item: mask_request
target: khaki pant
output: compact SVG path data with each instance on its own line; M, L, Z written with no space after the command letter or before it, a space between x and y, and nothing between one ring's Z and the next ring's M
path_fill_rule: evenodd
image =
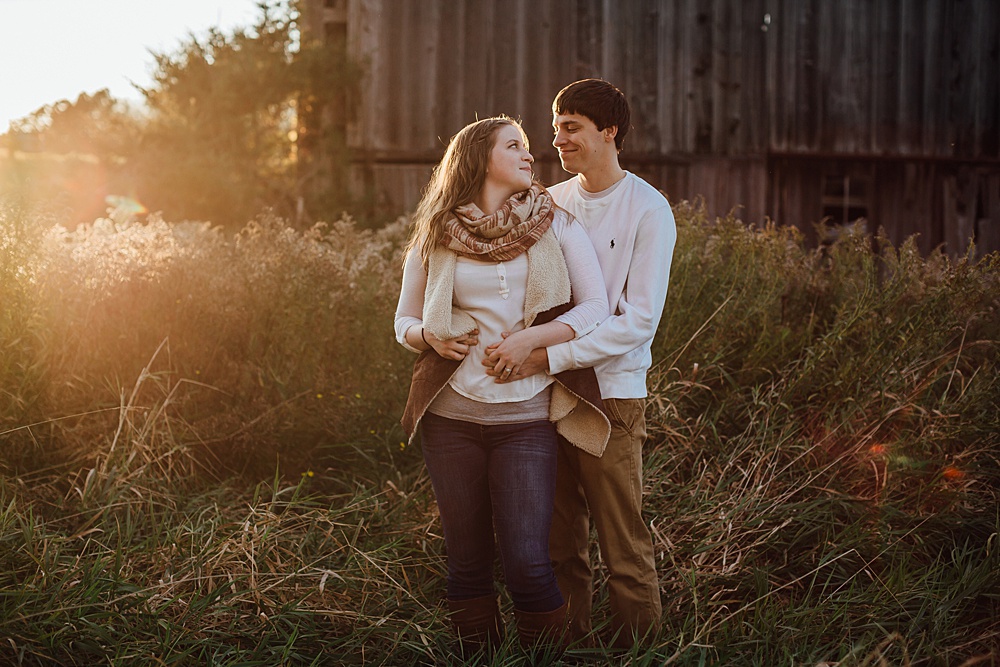
M550 552L560 589L569 606L569 629L572 640L580 640L590 633L593 590L593 572L589 557L590 518L596 527L601 556L609 572L610 623L612 632L618 633L617 645L630 646L635 636L640 638L660 626L661 606L651 535L641 516L642 472L641 448L646 436L644 399L604 399L612 427L611 437L604 455L598 459L560 439L555 508L550 536Z

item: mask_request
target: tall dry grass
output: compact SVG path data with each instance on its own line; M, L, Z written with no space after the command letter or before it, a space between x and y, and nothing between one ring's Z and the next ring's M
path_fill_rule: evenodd
M0 413L14 440L54 447L73 441L73 447L112 426L125 399L143 407L165 401L174 416L171 437L197 450L199 460L223 473L247 469L252 475L269 474L279 462L291 468L305 467L317 452L348 447L369 436L373 424L392 424L400 398L383 390L401 381L405 356L384 326L392 312L399 273L397 257L402 221L376 232L357 230L349 219L299 233L273 217L263 216L230 239L207 224L172 225L156 218L143 225L101 220L72 232L56 227L35 235L35 255L20 262L32 278L14 281L24 311L11 343L27 360L4 377L4 386L31 383L31 389L14 392L23 402L21 411ZM148 379L132 397L132 387L143 372Z
M684 315L669 311L659 340L650 417L663 442L647 459L650 503L668 510L653 520L668 575L664 586L680 636L707 647L697 650L678 642L681 657L699 653L711 662L795 663L888 664L962 664L967 658L998 661L998 472L1000 280L996 255L979 262L920 256L912 241L897 249L884 240L853 236L821 251L803 252L795 229L751 229L733 218L709 222L697 209L681 209L684 227L669 299Z
M411 357L392 341L391 318L398 288L403 220L376 232L359 231L347 220L301 232L265 215L231 238L207 225L102 221L71 233L6 209L0 216L0 617L0 660L14 664L456 664L443 614L443 542L419 448L405 447L396 421L406 394ZM708 220L698 207L677 205L679 238L665 315L655 344L645 465L648 518L654 532L665 612L663 630L649 645L620 656L574 650L568 657L597 664L916 665L996 664L1000 659L998 462L1000 313L997 256L957 262L855 235L821 251L806 250L792 228L753 228L735 219ZM491 664L528 664L512 637Z

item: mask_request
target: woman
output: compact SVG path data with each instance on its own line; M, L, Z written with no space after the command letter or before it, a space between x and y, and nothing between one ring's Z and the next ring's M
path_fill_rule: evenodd
M498 544L506 583L512 597L521 643L526 646L561 633L566 611L547 553L555 484L557 431L589 451L602 452L609 430L593 372L577 371L560 378L542 374L503 384L484 373L485 346L499 342L488 358L496 371L509 376L532 351L586 334L609 314L597 257L585 231L554 203L546 190L533 182L529 145L521 127L510 118L498 117L471 123L453 137L416 210L395 320L397 341L419 355L402 424L411 438L420 423L423 452L440 511L448 560L447 595L451 619L465 651L499 643L501 625L493 583L494 547Z

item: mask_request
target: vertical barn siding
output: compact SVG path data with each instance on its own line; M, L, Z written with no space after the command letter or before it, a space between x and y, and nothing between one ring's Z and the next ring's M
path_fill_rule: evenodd
M1000 173L994 173L986 176L988 183L985 190L982 214L978 221L977 236L977 241L984 250L1000 249Z
M900 111L898 94L900 77L899 54L902 37L902 26L900 14L900 0L877 0L874 13L874 40L881 48L877 47L874 56L874 73L871 78L872 98L877 101L871 112L870 136L869 141L872 146L881 145L898 146L897 125Z
M871 81L880 77L880 73L875 70L878 63L875 58L876 49L886 48L884 42L876 44L872 29L875 3L870 0L854 0L853 3L836 4L843 10L838 18L848 35L850 60L846 88L839 91L847 109L845 115L841 121L846 131L841 132L838 143L847 141L833 149L839 152L854 153L870 153L878 151L872 126L873 110L878 104L878 100L884 91L873 91Z
M901 195L896 197L879 198L875 200L876 206L872 216L885 222L881 226L892 243L897 246L911 236L916 235L918 247L925 253L942 241L941 232L931 211L935 210L933 180L935 176L934 165L914 163L905 164L894 162L879 165L876 181L878 187Z
M899 86L896 92L899 113L894 122L896 129L896 146L898 152L913 153L916 146L920 145L922 135L924 74L926 53L922 37L923 31L923 10L918 4L902 1L900 11L901 34L899 52L896 67L899 72ZM887 119L888 123L893 123L893 119Z
M674 200L704 197L710 214L720 215L739 205L746 220L760 221L768 217L806 229L820 217L822 173L869 159L877 194L868 211L896 242L917 231L921 244L958 243L955 237L971 230L987 239L997 235L1000 177L1000 3L992 0L675 0L348 0L348 45L368 71L347 135L357 163L353 176L390 209L411 209L450 136L474 118L504 113L520 117L531 140L538 175L548 184L565 178L550 144L550 100L564 84L589 75L605 78L624 88L634 108L633 125L622 158L623 166L646 176ZM323 0L313 0L312 21Z
M742 58L738 88L733 89L738 101L736 112L740 130L729 152L733 154L750 154L763 155L769 147L768 139L767 68L766 64L768 27L764 22L766 12L764 0L747 0L736 5L742 12L738 34L739 52Z
M962 168L956 173L950 174L943 179L944 223L944 241L946 249L953 254L963 254L974 233L976 219L977 179L970 169Z
M769 108L772 112L770 148L783 152L816 152L867 155L892 153L906 155L997 159L998 155L998 102L1000 77L996 76L1000 38L1000 4L992 0L958 0L914 3L907 0L840 0L834 3L817 0L776 0L768 4L772 19L767 54Z
M970 18L975 41L972 49L962 49L963 56L968 62L968 69L962 69L975 106L971 109L971 145L956 146L955 154L973 153L978 155L998 153L998 115L1000 100L1000 86L996 83L1000 78L1000 72L997 68L1000 63L1000 8L996 2L989 3L988 10L981 13L975 3L969 2ZM990 73L992 77L982 76L979 72ZM990 79L994 82L991 86Z
M548 107L552 95L567 82L585 76L600 76L616 82L629 92L636 117L633 153L740 154L763 151L767 144L759 129L765 116L760 94L763 83L761 26L763 1L712 0L706 5L696 0L640 0L625 3L612 0L535 0L511 0L502 4L468 0L399 0L388 5L384 0L355 1L351 34L361 31L378 36L352 42L370 70L372 83L364 88L367 112L358 118L351 136L354 147L365 150L415 152L441 149L435 140L447 124L448 134L473 118L499 112L519 114L532 134L549 132ZM380 22L377 31L361 24L372 20ZM379 104L373 97L392 102Z
M724 155L728 154L732 145L731 136L733 129L730 120L732 116L732 104L738 99L732 93L736 78L733 70L739 67L738 48L738 35L733 33L740 27L734 16L736 10L731 3L724 0L713 0L711 21L712 35L711 42L712 48L710 64L711 68L710 79L712 87L711 95L713 102L711 123L708 129L710 137L709 145L711 152Z
M676 115L669 111L680 103L682 98L679 92L679 83L676 69L678 65L675 58L658 57L656 78L654 84L658 92L656 113L658 121L657 144L658 153L666 154L665 146L678 145L680 131L676 121ZM671 12L664 8L658 13L656 23L656 43L662 50L671 49L677 50L676 11Z
M501 112L520 115L534 134L547 134L548 101L564 83L582 76L601 76L620 84L629 94L637 114L635 151L642 154L731 155L760 154L765 151L901 155L998 159L998 151L1000 4L990 0L913 3L907 0L749 0L508 0L502 3L466 0L357 0L351 4L353 48L365 59L370 73L363 113L351 137L361 149L408 151L440 150L440 139L475 117ZM765 13L772 17L767 31L761 30Z
M945 76L949 62L948 54L949 46L945 43L944 22L944 6L939 3L927 3L924 7L922 44L926 50L926 57L923 61L924 67L921 126L923 131L921 144L910 148L913 153L942 151L948 140L943 137L945 130L945 113L943 108L947 103L947 97L941 93L947 92Z

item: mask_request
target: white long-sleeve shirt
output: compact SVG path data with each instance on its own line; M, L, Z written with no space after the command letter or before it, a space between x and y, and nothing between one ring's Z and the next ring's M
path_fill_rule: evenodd
M511 383L498 384L485 371L482 361L486 346L502 340L501 332L523 330L524 306L528 266L527 254L523 254L513 260L505 262L484 262L459 256L456 268L453 303L473 317L479 329L479 345L472 348L449 383L459 395L484 403L503 403L528 400L552 383L552 377L543 373ZM559 242L566 260L575 307L555 319L570 326L578 338L593 330L607 317L609 310L598 259L587 233L563 211L557 211L551 228ZM395 330L397 341L409 350L418 351L406 343L405 334L413 326L422 326L423 303L427 277L418 253L412 251L404 266L402 286L395 316Z
M550 372L594 366L603 398L642 398L647 395L646 374L652 363L651 346L663 311L676 236L675 220L668 202L662 194L642 179L627 171L625 178L603 192L590 194L583 189L577 177L549 188L558 205L570 212L586 230L592 242L602 269L611 315L588 336L547 348Z

